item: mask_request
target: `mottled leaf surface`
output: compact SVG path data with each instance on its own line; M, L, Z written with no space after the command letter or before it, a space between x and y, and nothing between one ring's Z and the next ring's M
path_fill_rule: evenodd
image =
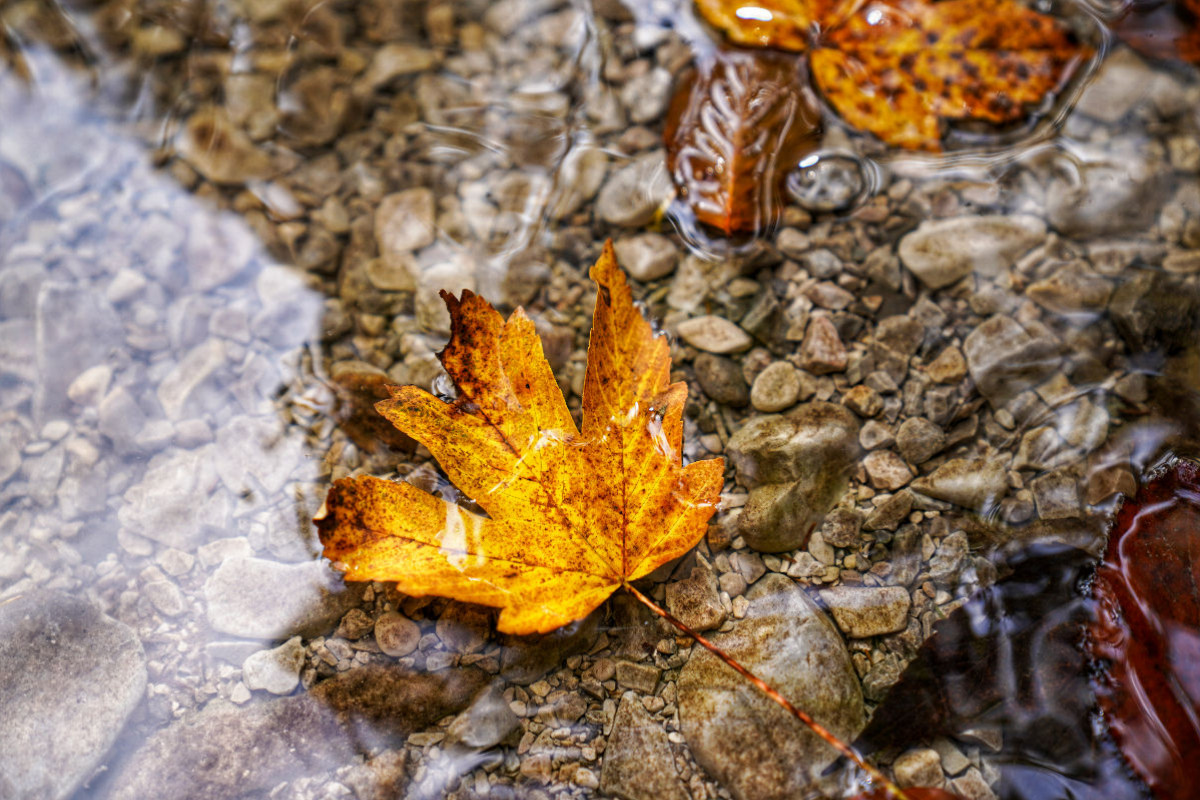
M687 385L669 384L670 348L634 307L631 292L609 244L590 273L598 287L584 386L582 430L577 429L546 359L532 322L520 309L506 321L486 301L466 290L459 299L444 293L452 320L451 340L439 357L459 392L450 404L415 386L397 387L377 408L397 427L429 449L454 485L484 511L480 514L427 493L409 484L364 477L336 481L328 496L325 516L317 522L326 557L343 567L347 580L394 580L401 591L416 596L431 594L500 608L499 631L518 634L549 631L588 614L621 585L688 551L704 533L722 487L723 462L717 459L681 465L682 417Z

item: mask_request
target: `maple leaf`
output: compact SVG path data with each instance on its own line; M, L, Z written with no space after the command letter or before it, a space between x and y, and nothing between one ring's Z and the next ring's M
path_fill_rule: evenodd
M1020 121L1049 94L1059 89L1091 50L1080 44L1064 23L1009 0L871 0L861 3L835 3L830 0L695 0L702 15L734 41L809 53L813 82L849 124L871 132L890 145L913 149L940 150L944 125L951 120L975 120L1002 125Z
M723 460L713 459L681 465L682 414L687 391L685 383L669 384L670 348L634 307L631 291L615 259L610 241L590 273L598 288L584 384L582 430L576 427L546 359L532 321L519 309L506 321L485 300L465 290L460 298L442 293L451 314L452 334L439 358L459 392L450 404L415 386L391 387L391 398L376 405L382 415L430 451L453 483L485 512L485 516L406 484L366 477L338 480L328 494L325 516L316 521L326 557L343 567L346 579L395 581L399 590L416 597L429 594L500 608L498 630L516 634L546 632L587 615L617 589L689 550L705 531L723 484Z

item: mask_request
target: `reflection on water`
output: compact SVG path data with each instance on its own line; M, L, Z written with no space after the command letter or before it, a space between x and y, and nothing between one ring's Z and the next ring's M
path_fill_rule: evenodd
M333 479L360 473L397 477L458 500L424 450L380 423L370 408L391 381L452 393L436 360L449 324L438 291L472 288L506 309L525 304L572 410L579 409L592 290L585 271L609 235L651 314L673 334L676 376L689 382L685 457L728 456L725 507L695 554L653 576L653 591L677 616L742 641L770 642L785 626L769 612L784 574L812 592L785 599L803 611L802 647L764 650L760 667L802 702L853 728L880 701L936 622L997 575L991 558L1047 537L1100 552L1103 517L1167 447L1186 449L1196 435L1200 306L1200 84L1187 68L1152 64L1117 46L1080 93L1058 136L941 158L896 156L827 115L821 146L790 174L778 231L742 247L663 215L673 195L661 140L673 85L711 36L679 2L437 1L47 4L26 0L0 6L0 631L0 675L20 672L23 708L59 708L68 696L91 722L47 712L37 730L0 722L0 797L531 797L775 797L796 779L787 763L740 758L717 745L755 734L754 701L710 687L688 644L618 598L584 622L543 638L498 637L488 611L398 594L383 583L346 588L322 560L311 524ZM915 742L895 767L932 762L933 777L969 797L987 797L998 776L985 738ZM854 691L831 699L803 654L820 645ZM822 790L850 794L856 776L837 768ZM0 677L0 706L9 710L14 685Z

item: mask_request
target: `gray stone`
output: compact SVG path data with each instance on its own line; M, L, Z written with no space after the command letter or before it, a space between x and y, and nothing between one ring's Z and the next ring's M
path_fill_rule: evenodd
M250 690L263 690L278 695L289 695L299 684L300 670L304 662L305 650L300 637L296 636L274 649L257 651L242 663L243 681Z
M727 354L741 352L748 349L752 343L751 337L737 325L721 317L713 315L707 315L682 321L678 326L678 334L688 344L702 351L718 354Z
M1165 198L1164 173L1145 157L1144 142L1121 142L1110 152L1095 155L1092 160L1072 164L1048 185L1046 195L1047 217L1051 225L1064 236L1084 238L1143 232L1151 227Z
M805 478L812 479L820 473L839 473L849 468L858 452L858 423L852 412L840 405L819 401L804 404L785 415L766 415L753 417L730 438L726 449L742 484L750 487L771 483L785 483Z
M1128 47L1119 46L1108 55L1080 95L1075 107L1075 112L1084 114L1106 123L1116 123L1135 108L1150 100L1153 96L1152 90L1160 80L1168 80L1166 75L1152 68Z
M697 381L706 395L719 403L737 408L745 407L750 402L750 393L738 364L731 359L709 353L700 353L693 362Z
M897 632L906 629L911 601L907 590L901 587L876 587L838 586L820 591L821 600L829 609L838 626L851 638L865 638Z
M112 442L120 452L127 452L133 449L136 438L146 422L146 416L133 397L126 389L119 387L108 394L100 403L98 410L98 430Z
M446 732L446 741L474 749L487 749L499 744L520 727L520 721L496 686L492 685L480 691L472 701L470 706L455 718Z
M225 363L225 347L221 340L213 338L205 341L189 351L161 381L157 390L159 401L169 419L178 420L188 416L188 406L193 396Z
M274 416L259 417L239 416L227 420L217 431L216 448L212 455L215 469L225 487L239 497L248 493L271 496L280 491L298 465L304 465L304 441Z
M209 624L218 631L240 637L273 640L285 639L295 634L310 636L328 632L348 609L357 603L361 589L343 586L340 577L323 561L287 564L252 558L232 558L222 563L203 586Z
M139 639L129 627L110 618L88 602L57 592L40 590L0 600L0 796L8 798L38 798L48 800L71 797L101 762L144 694L147 678L145 658Z
M930 475L919 478L912 483L912 489L928 496L981 512L995 505L1007 491L1008 485L1003 463L997 460L973 459L951 459L942 464Z
M462 258L452 258L435 265L422 272L419 278L416 299L416 317L423 330L434 332L449 332L450 318L444 301L439 294L443 289L459 297L464 289L474 291L476 287L475 273L471 264Z
M375 213L375 233L380 253L384 256L411 252L431 244L435 237L435 199L432 191L423 186L388 195L380 201Z
M38 378L34 400L34 415L36 424L61 416L66 409L69 386L84 370L102 363L113 349L121 345L124 332L118 317L103 295L84 286L52 282L42 283L37 298L33 339L36 343L35 355ZM0 345L0 369L3 368L3 355L7 345ZM28 323L19 323L28 331Z
M1111 282L1093 272L1082 262L1071 262L1061 267L1049 276L1028 286L1026 290L1026 295L1047 310L1061 314L1095 314L1104 311L1114 288Z
M678 678L679 714L682 731L696 760L738 800L778 800L799 796L839 754L708 651L696 648ZM771 574L758 581L748 592L749 612L730 632L713 636L713 642L845 741L852 741L865 723L860 686L841 635L806 593L783 575Z
M1047 377L1059 368L1061 345L1050 333L1034 323L1024 327L1009 316L995 315L981 324L966 337L963 348L971 375L982 395L996 408L1001 408L1023 390Z
M619 263L636 281L644 282L655 280L667 276L675 270L679 256L677 249L670 239L657 233L644 233L636 236L618 239L613 247Z
M626 227L640 227L651 221L672 195L673 189L665 164L665 156L660 150L640 158L610 173L597 198L596 213L598 217L609 224Z
M1046 225L1038 218L1025 215L1003 216L981 215L922 221L918 228L901 239L898 252L903 264L931 289L947 286L973 273L994 276L1011 266L1017 258L1045 239Z
M720 602L718 582L715 574L710 566L698 556L698 563L690 572L689 577L666 584L666 607L675 617L694 630L705 631L719 627L726 620L726 613Z
M224 492L214 492L219 480L213 465L212 445L194 450L170 450L154 457L142 479L124 492L118 519L129 531L181 550L192 550L205 539L205 525L224 527L230 512L230 500Z
M674 756L665 731L660 723L652 719L634 694L627 694L621 699L605 751L599 786L601 792L629 800L688 800L689 795L676 770Z
M945 434L942 428L923 417L911 417L901 424L896 435L896 445L902 456L911 464L919 465L928 460L945 446Z

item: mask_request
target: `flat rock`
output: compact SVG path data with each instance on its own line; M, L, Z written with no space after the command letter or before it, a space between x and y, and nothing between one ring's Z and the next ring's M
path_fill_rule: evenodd
M225 493L214 491L219 481L213 462L212 445L193 450L169 450L154 457L142 479L124 492L118 519L129 531L184 551L195 549L206 538L205 525L224 527L230 512L229 498Z
M448 741L473 749L486 749L499 744L520 727L520 720L512 710L496 685L491 685L480 691L473 699L469 707L456 717L447 730L446 735Z
M821 600L828 608L838 626L851 638L864 638L903 631L907 625L911 601L907 590L902 587L884 587L880 588L845 586L840 586L820 591Z
M988 319L974 329L966 338L963 347L970 373L982 395L996 408L1000 408L1023 390L1047 377L1057 370L1060 363L1061 344L1047 331L1033 322L1027 328L1006 315L997 315Z
M848 468L858 452L858 423L853 413L841 405L818 401L804 404L785 415L764 415L752 417L729 440L727 451L743 484L751 487L762 484L789 482L804 478L811 478L821 471L837 472Z
M804 790L816 780L823 769L837 758L837 752L709 652L696 647L678 679L680 728L697 762L738 800L781 800L804 795ZM714 643L844 740L852 742L864 724L862 692L840 633L804 591L783 575L770 574L761 579L745 594L751 605L746 616L730 632L713 636Z
M995 275L1011 266L1017 258L1045 239L1046 226L1040 219L1026 215L1003 216L997 215L956 217L925 221L900 241L898 251L903 264L931 289L947 286L974 272L989 276Z
M299 674L304 661L305 650L299 636L290 639L279 647L268 650L260 650L248 657L242 664L243 680L250 690L264 690L277 695L286 695L291 693L299 683Z
M388 195L381 200L375 214L375 233L381 255L388 255L409 253L433 243L435 235L435 199L432 191L424 186Z
M1004 466L1000 461L980 459L950 459L942 464L930 475L919 478L912 483L912 489L928 496L978 511L992 506L1007 492L1008 486Z
M215 630L240 637L271 640L285 639L295 634L307 636L328 632L357 601L361 591L360 587L344 585L340 577L321 560L288 565L259 558L228 558L203 585L209 623Z
M673 753L663 726L650 716L636 695L629 693L622 697L604 755L599 787L601 792L629 800L687 800L689 795L676 770Z
M717 354L727 354L741 352L748 349L752 343L752 337L734 323L713 314L689 319L680 323L678 327L679 336L689 345L705 352Z
M53 799L70 797L93 774L144 694L147 678L145 654L135 633L127 626L108 617L86 601L57 592L40 590L0 601L0 797Z
M1142 142L1121 142L1110 151L1094 154L1087 160L1071 163L1064 173L1050 182L1046 191L1046 213L1050 225L1065 236L1085 238L1143 232L1151 227L1166 196L1163 171L1145 157Z
M644 233L636 236L619 239L614 246L615 253L620 264L635 280L646 282L665 277L675 270L679 257L678 250L669 238L656 233Z
M610 224L626 227L639 227L651 221L660 208L664 206L672 194L672 186L665 164L665 154L661 151L655 151L611 172L599 192L596 202L596 213L599 218Z

